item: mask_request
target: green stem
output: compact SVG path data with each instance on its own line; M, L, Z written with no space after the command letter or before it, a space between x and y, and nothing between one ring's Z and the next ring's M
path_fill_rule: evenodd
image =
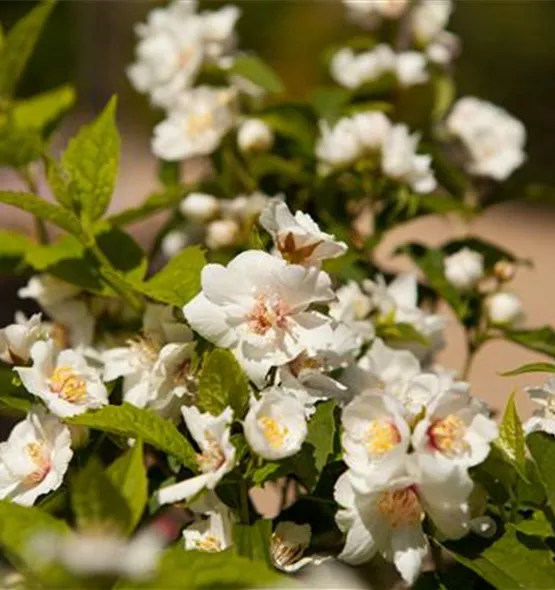
M19 170L20 178L25 182L31 193L35 195L39 196L39 190L33 174L29 166L26 167ZM46 225L43 219L37 216L34 216L36 232L38 241L42 244L49 244L49 238Z

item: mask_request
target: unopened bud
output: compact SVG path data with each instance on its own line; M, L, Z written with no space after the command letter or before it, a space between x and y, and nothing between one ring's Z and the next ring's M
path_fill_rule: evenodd
M234 245L238 238L240 229L238 224L234 220L228 219L214 221L207 226L206 245L211 249L216 249Z
M516 271L516 266L509 261L505 260L499 260L495 265L493 271L495 277L501 282L506 282L510 281L514 278Z
M483 276L484 272L484 263L483 256L479 253L466 248L464 248L445 259L445 276L450 283L459 290L464 291L472 289Z
M185 232L177 230L168 233L162 240L161 247L162 252L166 258L171 258L177 254L188 245L188 238Z
M485 303L489 321L493 326L508 327L516 323L523 316L522 304L518 296L513 293L507 292L500 292L492 295L487 298Z
M246 152L261 152L269 150L272 146L274 141L274 135L272 131L266 123L259 119L248 119L243 122L238 131L237 138L238 145L241 151Z
M219 204L217 199L212 195L204 193L190 193L181 203L179 209L184 216L191 220L199 222L205 222L213 218L219 212Z

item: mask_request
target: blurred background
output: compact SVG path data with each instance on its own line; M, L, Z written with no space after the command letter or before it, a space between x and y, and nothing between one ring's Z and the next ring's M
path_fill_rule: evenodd
M143 19L155 3L147 1L60 1L45 30L18 92L23 97L69 82L76 84L79 98L75 113L66 123L58 143L82 122L100 110L113 93L120 95L118 118L123 138L122 165L112 209L121 209L141 201L156 185L154 160L149 153L150 132L157 118L144 97L135 93L126 79L124 68L132 61L134 43L133 24ZM528 162L517 174L525 181L555 185L555 167L551 161L555 152L555 112L552 107L555 96L555 1L457 0L450 29L462 38L462 53L457 62L458 94L473 94L501 105L524 122L528 130ZM319 58L324 48L361 32L346 22L340 0L236 0L243 12L238 28L241 49L256 51L278 71L286 84L290 97L302 99L310 88L325 76ZM555 323L554 289L555 208L537 204L507 204L492 209L487 215L473 223L472 232L494 241L524 257L534 259L534 269L522 269L513 285L524 301L529 326ZM511 388L543 379L530 376L507 380L496 374L539 357L503 342L490 342L477 357L471 372L474 392L501 408ZM469 230L455 221L443 219L420 220L394 232L380 250L383 261L393 268L409 268L402 260L392 260L390 254L395 244L415 237L433 244ZM462 336L451 321L448 337L449 345L441 360L448 366L459 369L464 362ZM0 21L6 30L36 3L30 1L0 0ZM31 231L32 224L26 215L7 207L0 209L0 226ZM5 290L0 307L0 325L10 322L16 303ZM134 229L140 241L147 243L161 221L155 218ZM19 187L16 179L0 168L0 186ZM203 1L200 8L218 8L223 2ZM525 415L530 410L522 394L519 404Z

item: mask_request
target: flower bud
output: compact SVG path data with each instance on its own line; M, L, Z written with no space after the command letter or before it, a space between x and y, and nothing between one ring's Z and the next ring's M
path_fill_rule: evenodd
M185 248L188 242L187 235L182 231L176 230L168 233L163 239L161 244L161 248L162 252L166 258L171 258Z
M509 261L505 260L499 260L495 265L493 271L496 278L501 282L506 282L511 281L514 277L516 272L516 268L514 264Z
M228 219L217 220L209 224L207 228L206 239L206 245L211 249L216 249L230 246L236 243L240 230L239 226L234 220Z
M182 214L189 219L199 222L204 222L210 220L218 213L219 207L218 201L214 196L203 193L190 193L181 203L179 208Z
M511 326L519 320L523 314L522 305L520 299L514 293L506 292L500 292L487 297L485 304L489 322L493 325L500 326Z
M273 132L266 123L259 119L246 119L239 128L237 138L239 148L244 152L262 152L268 150L273 146L274 138Z
M463 248L454 254L446 258L444 262L445 266L445 275L447 279L453 286L462 291L470 290L475 286L482 277L484 273L484 263L483 256L479 253L471 250L467 248Z

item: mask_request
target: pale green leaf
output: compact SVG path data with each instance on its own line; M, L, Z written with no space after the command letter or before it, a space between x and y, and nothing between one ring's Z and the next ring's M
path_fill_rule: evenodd
M510 525L519 532L527 535L545 538L554 537L553 527L551 525L544 512L539 511L535 511L530 518L523 520L517 523L513 523Z
M500 374L502 376L517 376L523 374L538 372L551 373L555 373L555 364L548 363L542 362L532 363L523 365L517 368Z
M71 188L75 201L80 204L82 213L88 220L96 220L104 214L109 204L113 192L118 171L121 146L120 139L115 120L116 100L114 96L95 121L81 128L79 132L69 143L66 150L62 156L61 165L69 174L71 178Z
M526 437L526 445L536 465L539 478L545 490L547 499L551 510L555 512L555 437L546 433L538 432L534 432Z
M113 462L108 468L106 472L108 477L121 495L127 503L130 514L129 526L127 532L132 532L141 519L148 500L148 482L146 470L144 462L142 441L137 440L132 448Z
M248 80L266 91L273 93L280 93L284 91L284 86L282 81L272 68L259 58L255 56L238 56L235 61L229 72L240 76Z
M243 524L235 523L233 526L233 537L234 547L238 555L242 556L254 561L265 562L271 567L272 563L269 546L272 532L272 520L261 518L252 524Z
M21 128L29 128L38 130L42 130L49 124L53 122L73 106L75 99L75 92L72 86L66 85L40 94L28 99L17 101L13 107L12 114L15 124Z
M516 408L515 399L515 392L513 392L510 397L507 403L502 421L499 427L499 437L496 443L513 464L519 474L525 480L527 480L525 463L526 455L525 438L521 421Z
M43 140L39 131L32 129L23 129L16 126L11 119L0 124L0 166L8 166L14 168L21 168L34 161L39 159L43 150Z
M76 424L128 438L138 438L159 449L174 456L181 461L183 465L194 471L197 469L196 454L189 442L177 429L171 422L162 418L149 409L138 408L128 403L118 406L111 405L99 410L84 413L66 420L69 424Z
M243 418L248 406L249 396L249 390L248 379L231 352L223 349L215 349L205 359L199 379L199 390L197 402L201 408L215 415L219 415L227 406L231 406L234 411L236 418Z
M43 153L42 157L45 168L46 179L54 197L64 207L72 212L75 204L70 188L70 184L71 180L69 174L62 168L60 164L56 161L47 153Z
M4 230L0 230L0 272L15 272L19 263L22 261L27 251L35 246L34 242L22 234L14 231Z
M43 271L63 260L75 258L81 258L84 254L85 249L81 242L71 235L67 235L58 240L48 245L38 244L28 250L25 255L25 262L38 271Z

